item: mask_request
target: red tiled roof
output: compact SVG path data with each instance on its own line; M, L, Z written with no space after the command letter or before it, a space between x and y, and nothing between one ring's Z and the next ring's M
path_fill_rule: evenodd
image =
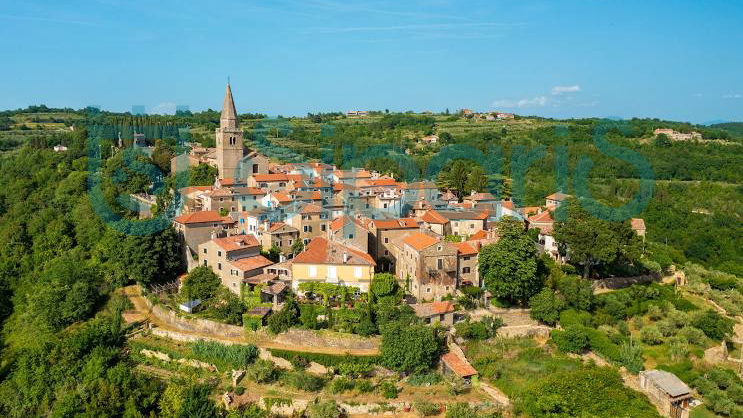
M358 219L353 219L347 215L343 215L336 218L330 223L330 229L334 231L341 229L345 225L352 222L362 228L366 228L362 224Z
M248 257L232 261L231 264L238 269L245 271L249 271L264 268L275 263L263 256L259 255L258 256Z
M460 377L469 377L477 375L478 373L469 363L469 362L454 353L450 352L443 355L441 359L447 367Z
M272 193L272 196L275 197L278 202L282 203L291 202L292 200L287 194L280 192L276 192Z
M455 307L453 302L449 301L440 301L442 302L422 303L410 305L419 317L425 317L429 317L427 316L446 314L455 312Z
M477 248L473 248L473 246L466 242L463 242L456 245L458 250L459 255L474 255L478 254Z
M294 257L293 263L311 264L364 265L370 265L374 267L375 263L370 255L335 242L332 242L322 237L314 237L306 247L304 251ZM348 260L344 262L343 255L344 253L349 256Z
M546 199L553 200L562 201L572 196L563 193L557 192L559 193L554 193L546 197Z
M284 181L288 181L288 177L286 174L282 174L278 173L279 174L257 174L253 175L254 180L258 182L271 182Z
M311 213L317 213L322 212L322 208L317 205L310 203L305 206L301 212L302 214Z
M488 238L488 234L484 230L480 230L468 238L468 241L482 240Z
M409 245L418 251L422 250L436 244L440 242L440 240L425 234L417 232L411 234L403 240L404 243Z
M223 179L219 179L219 184L223 186L228 186L233 185L236 183L234 179L232 178L225 178Z
M631 221L631 226L633 230L642 230L646 229L645 223L643 219L637 218L632 218Z
M247 190L247 194L252 195L264 195L267 193L266 192L259 188L252 187L248 187Z
M437 213L433 210L428 210L425 214L421 216L422 220L428 223L435 224L445 224L450 223L448 219Z
M200 211L182 215L175 218L174 221L181 224L186 224L216 222L222 222L223 218L219 214L217 211Z
M418 225L415 219L409 218L402 218L398 219L373 220L373 223L377 229L397 229L414 228L418 228Z
M527 219L531 223L550 223L554 222L549 211L543 211L543 212L532 216Z
M252 235L236 235L223 238L218 238L213 240L214 243L222 248L226 251L232 251L243 248L251 246L258 246L259 244L256 237Z
M273 232L285 226L285 223L283 222L278 222L271 224L268 230L268 232Z

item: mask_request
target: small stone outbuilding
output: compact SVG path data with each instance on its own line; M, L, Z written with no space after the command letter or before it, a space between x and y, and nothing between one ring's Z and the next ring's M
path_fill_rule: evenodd
M689 403L692 398L691 389L674 374L666 371L659 370L641 371L639 375L641 389L650 397L659 403L666 417L675 418L688 418L690 413L689 407Z

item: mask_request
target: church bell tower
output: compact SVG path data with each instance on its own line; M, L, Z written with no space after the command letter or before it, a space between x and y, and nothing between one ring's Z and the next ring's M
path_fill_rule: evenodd
M238 165L244 154L243 139L243 132L239 126L230 84L228 83L226 89L222 111L220 119L220 127L216 129L216 136L217 162L220 179L232 179L236 176L236 172Z

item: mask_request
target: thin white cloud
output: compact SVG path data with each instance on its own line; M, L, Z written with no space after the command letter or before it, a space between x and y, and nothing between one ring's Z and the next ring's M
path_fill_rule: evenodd
M572 85L570 86L556 86L552 88L551 94L554 95L561 95L567 93L581 92L581 87L578 85Z
M465 23L461 24L455 23L449 24L415 24L407 25L385 26L346 27L336 27L312 28L308 31L302 33L309 34L320 34L325 33L329 34L336 33L359 32L399 31L404 30L428 30L447 29L470 28L497 27L503 27L518 26L515 24L481 23Z
M743 95L741 94L737 94L727 94L722 97L725 99L743 99Z
M548 102L548 98L545 96L539 96L532 98L524 98L519 100L515 100L503 99L494 101L491 106L495 108L519 108L540 107L544 107Z

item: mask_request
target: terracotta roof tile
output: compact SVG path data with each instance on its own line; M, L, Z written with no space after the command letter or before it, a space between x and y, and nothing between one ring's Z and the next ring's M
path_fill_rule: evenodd
M455 307L453 302L449 301L443 301L439 302L425 303L413 304L409 306L415 311L417 316L422 317L428 317L430 316L451 313L455 312Z
M181 224L187 224L215 222L222 222L223 218L221 217L217 211L200 211L182 215L175 218L174 221Z
M468 241L482 240L488 238L488 234L484 230L480 230L468 238Z
M425 234L417 232L418 233L412 233L402 240L402 242L409 245L418 251L422 250L436 244L440 242L440 240Z
M259 244L256 237L252 235L236 235L223 238L218 238L213 240L214 243L222 248L226 251L232 251L243 248L253 246L259 246Z
M477 249L473 247L473 246L466 242L463 242L456 245L458 250L459 255L477 255L478 253Z
M253 175L254 180L258 182L267 182L288 181L289 179L287 175L278 173L279 174L257 174Z
M301 212L302 214L313 213L318 213L322 212L322 208L319 206L315 204L310 203L305 205Z
M477 370L473 368L469 362L452 352L449 352L441 357L441 359L447 367L460 377L469 377L474 376L478 374Z
M633 230L642 230L646 229L645 223L643 219L637 218L632 218L631 221L631 226Z
M304 251L294 257L293 263L309 264L366 265L374 266L375 262L370 255L335 242L332 242L322 237L314 237L306 247ZM350 258L344 262L343 258L345 252Z
M399 219L373 220L374 226L378 229L399 229L414 228L418 228L418 225L415 219L411 218L401 218Z
M275 263L263 256L259 255L258 256L248 257L235 260L230 263L236 268L243 271L250 271L263 268Z
M428 223L435 224L445 224L449 223L449 219L442 216L433 210L428 210L425 214L421 216L422 220Z
M532 216L527 219L531 223L550 223L554 222L549 211L543 211L543 212Z

